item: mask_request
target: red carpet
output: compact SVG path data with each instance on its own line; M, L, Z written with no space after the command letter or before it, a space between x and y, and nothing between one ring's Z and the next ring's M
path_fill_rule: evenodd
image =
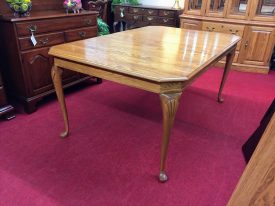
M58 134L62 131L63 125L58 103L54 98L41 105L36 113L29 115L18 113L16 119L0 122L0 206L106 206L132 206L136 205L149 206L225 206L245 166L241 150L242 145L256 128L261 118L275 96L275 71L267 75L242 73L235 71L231 72L224 90L225 103L220 104L215 101L222 73L221 69L211 69L200 78L183 93L179 110L176 119L171 139L168 160L168 173L170 180L165 184L157 183L156 178L159 167L159 158L161 135L161 111L158 95L105 81L101 84L82 88L67 95L67 103L71 125L71 136L64 140L58 138Z

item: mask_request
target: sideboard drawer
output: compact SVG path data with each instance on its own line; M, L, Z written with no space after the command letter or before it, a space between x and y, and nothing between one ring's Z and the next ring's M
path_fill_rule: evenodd
M70 30L65 31L65 38L66 42L74 41L78 40L85 39L97 36L97 27L91 27L87 28L82 28L78 29Z
M175 17L175 11L164 10L160 10L159 12L159 16L164 17Z
M175 19L173 18L169 18L162 17L158 18L158 23L162 24L163 25L173 25L175 21Z
M19 42L21 50L25 50L30 49L43 47L48 46L52 46L58 44L64 43L65 42L64 37L64 33L62 32L59 32L55 33L40 35L35 35L36 41L37 39L37 44L34 46L31 41L30 38L31 37L24 37L19 38Z
M158 23L158 17L156 16L144 16L143 21L146 22L154 23Z
M144 13L145 15L154 16L158 16L158 10L154 9L144 9Z
M95 26L96 24L96 19L93 14L89 16L71 16L67 18L58 18L49 20L49 19L46 20L32 21L21 23L16 23L16 26L17 32L19 36L23 36L30 35L31 33L31 29L33 30L34 34L57 31L60 30L76 28L88 26Z

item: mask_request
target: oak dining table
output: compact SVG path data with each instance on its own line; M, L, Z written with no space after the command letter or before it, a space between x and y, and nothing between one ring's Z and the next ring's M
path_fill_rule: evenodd
M69 122L62 85L62 71L66 69L93 76L158 94L160 97L160 102L162 110L163 123L163 131L160 156L160 164L159 181L166 182L168 178L165 165L166 161L170 135L182 92L189 85L209 68L226 56L226 62L222 78L217 97L217 102L223 102L222 96L222 92L227 77L232 64L237 44L240 40L240 37L230 34L191 30L160 26L148 26L140 28L79 41L58 45L51 47L49 53L54 59L54 64L52 68L52 77L58 100L60 104L65 126L65 130L60 134L63 138L69 136Z

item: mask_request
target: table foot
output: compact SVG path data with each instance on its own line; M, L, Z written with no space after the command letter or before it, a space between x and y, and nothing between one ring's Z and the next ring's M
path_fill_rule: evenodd
M60 132L60 137L63 138L65 138L69 136L69 131L67 131L69 130L65 131L61 133Z
M220 103L223 103L224 101L225 100L221 97L218 97L217 101Z
M163 183L167 182L168 178L168 177L164 171L161 171L159 175L159 180L162 184Z

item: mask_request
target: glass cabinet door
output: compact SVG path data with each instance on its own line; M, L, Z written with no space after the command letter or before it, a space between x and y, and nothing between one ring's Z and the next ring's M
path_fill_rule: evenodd
M229 6L227 16L233 18L244 19L248 17L248 13L250 5L250 2L255 1L253 0L252 1L246 0L231 0L230 2L229 0L228 8Z
M251 18L255 20L274 21L275 21L275 0L256 0L254 4L252 9L252 13L253 13Z
M206 15L209 16L220 17L224 17L225 15L227 3L227 0L209 0L207 3L206 11Z
M186 0L185 3L185 13L190 14L199 15L203 15L205 13L206 1L204 0Z
M256 15L265 16L274 16L275 14L275 0L261 0L258 2L257 11Z

